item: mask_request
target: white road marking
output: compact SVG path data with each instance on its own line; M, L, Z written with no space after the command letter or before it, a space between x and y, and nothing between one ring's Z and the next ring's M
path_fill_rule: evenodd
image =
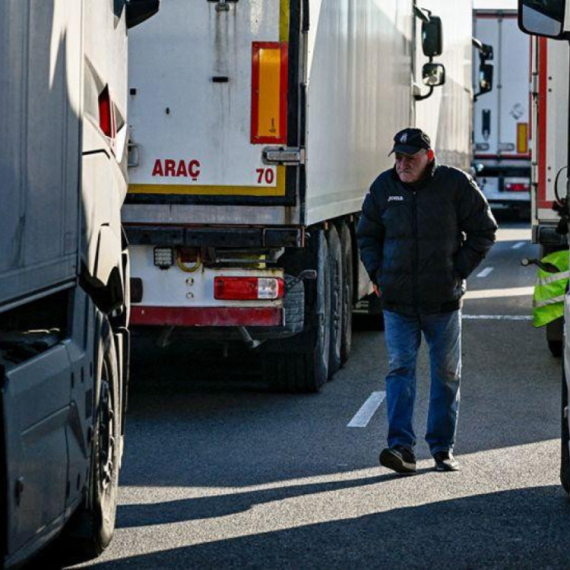
M512 249L518 249L526 245L527 242L518 242L512 246Z
M468 315L462 315L462 319L467 320L501 320L524 321L530 321L533 317L529 315Z
M516 297L532 295L534 291L534 286L528 286L526 287L516 287L500 289L491 289L471 290L466 292L464 299L480 299L506 297Z
M382 391L377 392L373 392L370 396L358 411L346 427L358 427L362 428L367 426L372 417L381 404L385 397L386 393Z
M484 269L476 275L479 278L483 278L488 276L494 269L494 267L488 267Z

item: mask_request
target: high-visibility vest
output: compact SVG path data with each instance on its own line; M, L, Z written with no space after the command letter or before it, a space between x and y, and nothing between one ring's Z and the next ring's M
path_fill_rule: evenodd
M550 254L544 257L541 261L555 266L558 270L558 272L551 273L539 268L537 282L535 286L533 298L533 325L536 327L541 327L563 316L564 312L564 299L570 276L569 267L569 250L562 250Z

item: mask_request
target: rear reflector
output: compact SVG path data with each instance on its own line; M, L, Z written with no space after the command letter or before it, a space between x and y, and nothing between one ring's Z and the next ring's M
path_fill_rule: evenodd
M287 144L287 104L288 82L288 44L284 42L254 42L252 48L253 65L252 70L252 103L251 126L251 144Z
M506 183L505 185L505 189L506 191L517 192L528 192L530 188L528 183Z
M252 277L216 277L214 280L214 298L220 300L274 300L282 298L284 293L284 282L282 278Z
M517 123L517 152L520 154L525 154L529 152L528 135L528 123Z

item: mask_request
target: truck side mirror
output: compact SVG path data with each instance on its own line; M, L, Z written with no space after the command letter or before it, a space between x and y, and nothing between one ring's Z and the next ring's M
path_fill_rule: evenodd
M422 72L422 78L424 85L431 87L442 86L445 82L445 68L443 64L435 63L427 63L423 65Z
M494 65L486 63L481 63L479 69L479 93L476 95L480 95L488 92L492 90L493 85L493 81Z
M557 39L561 39L565 37L564 25L566 8L566 0L518 0L518 20L520 29L525 33Z
M430 15L429 21L422 21L422 49L425 56L430 57L441 56L443 49L443 38L441 18L437 16Z
M128 0L126 4L126 25L128 30L140 24L156 14L158 12L160 5L160 0Z

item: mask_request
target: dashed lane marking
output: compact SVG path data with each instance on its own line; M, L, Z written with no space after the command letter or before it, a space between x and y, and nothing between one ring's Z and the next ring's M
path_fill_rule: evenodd
M494 269L494 267L488 267L484 269L476 275L479 278L483 278L488 276Z
M461 319L468 320L500 320L523 321L530 321L533 317L529 315L477 315L463 314Z
M515 287L500 289L484 289L468 290L464 296L465 300L497 298L504 297L508 298L533 295L534 287L530 286L524 286L522 287Z
M525 246L527 242L518 242L512 246L512 249L517 249L521 248Z
M348 424L347 427L357 427L362 428L366 427L376 411L378 409L385 397L386 393L382 391L373 392L361 407L352 419Z

